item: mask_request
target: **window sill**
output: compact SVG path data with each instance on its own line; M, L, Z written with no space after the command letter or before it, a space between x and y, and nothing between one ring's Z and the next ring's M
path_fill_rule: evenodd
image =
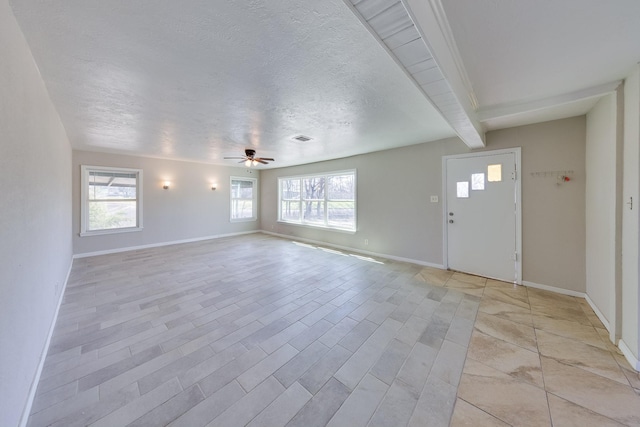
M85 231L79 233L79 236L83 237L99 235L116 234L134 232L138 232L143 230L143 227L130 227L132 228L111 229L105 230Z
M322 226L318 225L312 225L278 220L277 222L280 224L289 225L319 230L336 232L341 233L353 235L356 234L357 230L353 230Z
M230 219L230 222L234 223L241 222L253 222L257 221L257 218L242 218L238 219Z

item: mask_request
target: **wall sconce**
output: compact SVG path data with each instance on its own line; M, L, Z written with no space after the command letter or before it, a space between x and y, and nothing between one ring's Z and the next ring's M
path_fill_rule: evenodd
M211 190L214 191L217 189L217 184L213 183L215 184L211 184Z
M170 182L169 181L165 181L162 188L165 190L168 190L170 186Z

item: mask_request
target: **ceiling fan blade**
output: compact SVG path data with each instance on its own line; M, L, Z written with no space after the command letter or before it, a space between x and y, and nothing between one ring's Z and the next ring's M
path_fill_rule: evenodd
M240 160L242 161L238 162L239 163L243 163L247 160Z
M223 159L245 159L245 157L223 157Z
M269 163L263 160L265 159L259 158L254 158L253 160L259 163L263 164L267 164Z
M259 159L263 160L268 161L276 161L272 158L267 158L262 157Z

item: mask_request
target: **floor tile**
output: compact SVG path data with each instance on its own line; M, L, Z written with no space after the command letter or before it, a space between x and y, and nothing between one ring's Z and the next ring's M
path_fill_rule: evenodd
M476 330L499 339L506 341L532 351L537 351L536 338L534 328L526 325L495 317L493 317L481 312L478 315L475 326Z
M484 296L480 304L479 311L483 313L504 319L527 325L532 327L533 323L531 312L529 308L504 302L491 297Z
M284 387L273 377L269 377L232 405L226 410L206 426L211 427L220 427L243 426L248 423L276 399L276 397L285 391Z
M420 427L424 426L441 427L445 427L449 425L450 420L456 400L456 388L451 385L433 377L429 377L412 413L408 425L411 427Z
M250 427L279 426L285 426L313 396L308 391L297 382L295 382L286 390L281 394L246 426Z
M350 394L349 389L339 381L332 377L295 416L286 426L289 427L318 427L325 426L337 411Z
M551 425L548 405L545 391L537 387L514 378L497 370L470 359L467 360L458 391L458 396L462 399L508 424L535 427Z
M364 427L368 424L370 419L377 407L389 388L389 386L372 375L366 375L345 401L341 407L331 419L328 424L329 427L339 427L346 426L355 427L360 426Z
M535 328L549 332L561 336L572 339L597 347L608 350L606 343L602 339L595 328L590 325L586 325L576 322L552 318L545 316L533 315L533 324Z
M554 426L587 426L610 427L621 427L624 425L605 417L580 406L558 397L548 392L548 398L552 421Z
M546 357L551 358L565 364L574 366L621 383L625 385L629 384L627 379L613 357L608 351L573 340L569 343L567 338L540 330L536 332L540 354Z
M547 390L557 396L602 415L628 425L640 425L640 396L633 392L631 388L609 379L586 371L582 369L566 365L549 358L542 357L541 362Z
M418 400L418 396L410 387L399 381L395 381L390 387L371 419L368 426L372 427L401 426L407 425Z
M542 388L544 385L541 366L538 352L531 351L510 343L482 333L483 332L475 331L471 339L469 346L468 357L474 360L503 372L515 378L532 384Z
M510 425L496 418L476 407L458 398L456 402L450 425L450 427L508 427Z

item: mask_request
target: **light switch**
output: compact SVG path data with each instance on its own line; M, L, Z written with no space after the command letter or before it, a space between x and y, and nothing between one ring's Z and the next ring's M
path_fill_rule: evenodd
M437 195L434 195L430 196L430 201L433 203L437 203L438 201L438 197Z

